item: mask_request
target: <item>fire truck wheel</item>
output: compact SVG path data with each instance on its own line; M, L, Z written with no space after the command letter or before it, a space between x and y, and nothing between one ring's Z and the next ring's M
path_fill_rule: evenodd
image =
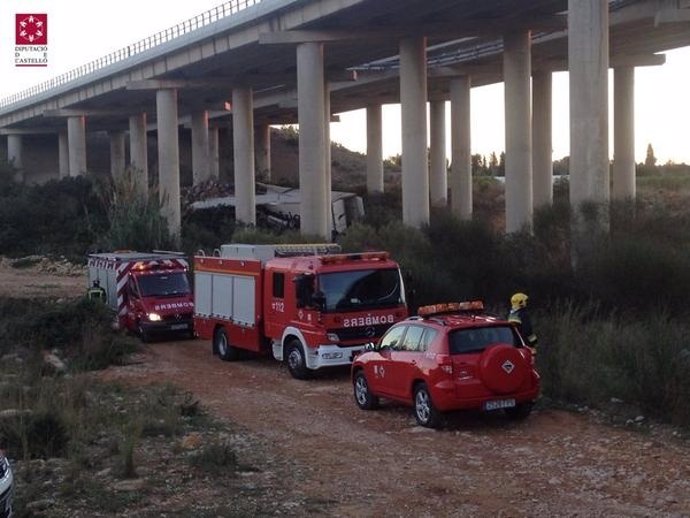
M298 340L293 340L287 344L285 356L290 374L296 379L304 380L308 378L309 372L306 366L305 356L301 344Z
M227 361L234 361L239 359L239 351L228 342L226 331L222 327L216 330L214 337L214 348L222 360Z

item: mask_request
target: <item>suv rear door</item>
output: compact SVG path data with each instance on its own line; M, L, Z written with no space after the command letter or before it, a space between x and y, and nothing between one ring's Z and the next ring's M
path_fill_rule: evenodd
M463 399L483 398L513 393L522 385L529 375L530 366L518 349L522 344L513 327L508 325L500 326L470 327L451 331L448 336L448 344L453 366L453 376L457 396Z

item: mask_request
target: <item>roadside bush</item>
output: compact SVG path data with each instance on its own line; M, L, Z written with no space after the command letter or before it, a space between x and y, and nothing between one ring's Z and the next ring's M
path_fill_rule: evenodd
M135 250L176 249L176 244L168 231L167 223L161 215L161 204L157 191L153 190L144 195L140 192L135 179L135 172L128 169L124 175L116 179L103 180L98 187L99 194L108 220L108 230L98 242L99 248L106 250L129 249Z
M94 193L92 181L84 177L75 177L51 182L37 186L24 186L7 179L0 182L0 254L17 257L30 254L63 255L74 261L82 261L84 253L103 233L107 225L105 212L98 198Z
M604 312L596 305L575 306L571 304L561 304L537 315L540 337L538 361L545 394L556 399L587 404L596 407L607 407L611 399L615 398L637 407L646 414L680 425L690 426L690 411L687 404L690 393L690 351L686 341L690 328L686 322L671 318L662 311L653 312L644 320L629 316L614 315Z
M192 454L189 458L189 463L193 466L209 474L233 474L241 469L236 453L232 447L226 443L215 442L204 446L201 450Z

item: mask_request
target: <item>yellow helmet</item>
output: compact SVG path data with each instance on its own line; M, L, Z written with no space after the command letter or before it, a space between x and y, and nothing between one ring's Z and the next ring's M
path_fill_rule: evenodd
M525 307L527 304L528 296L523 293L519 292L512 295L510 300L512 307L516 309Z

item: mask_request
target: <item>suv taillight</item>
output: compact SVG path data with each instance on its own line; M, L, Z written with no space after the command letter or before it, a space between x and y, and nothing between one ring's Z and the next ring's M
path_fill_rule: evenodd
M451 357L449 355L441 354L437 354L436 359L437 363L442 371L447 374L452 375L453 373L453 365Z

